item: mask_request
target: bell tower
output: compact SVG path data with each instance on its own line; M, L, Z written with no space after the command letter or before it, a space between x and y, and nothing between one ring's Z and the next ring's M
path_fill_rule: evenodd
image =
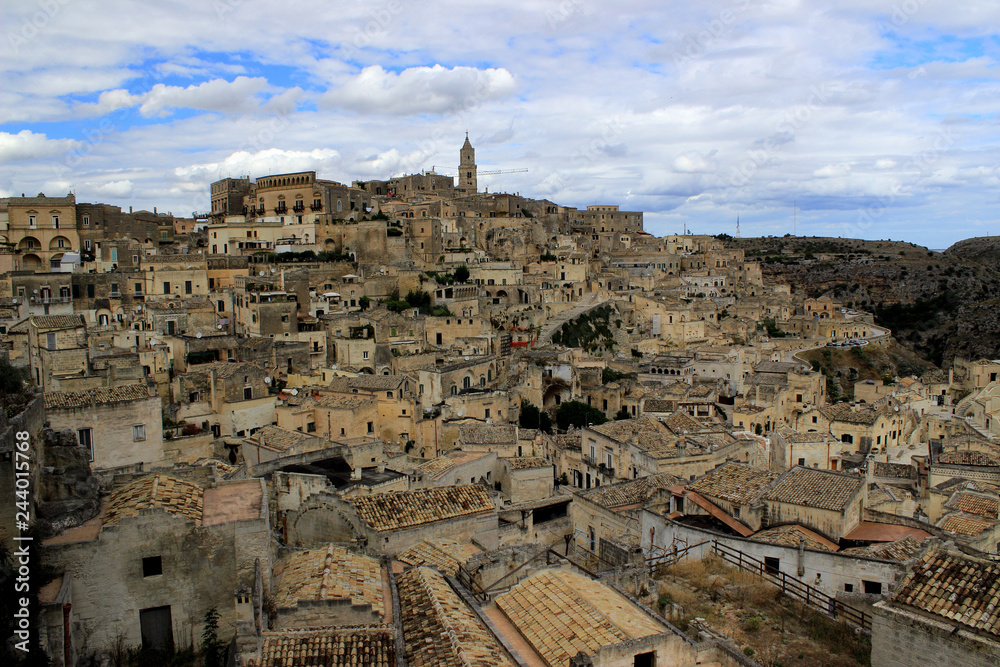
M468 136L468 132L466 132L466 139L460 151L459 179L458 190L466 194L474 194L478 192L477 175L477 168L475 160L475 151L470 142Z

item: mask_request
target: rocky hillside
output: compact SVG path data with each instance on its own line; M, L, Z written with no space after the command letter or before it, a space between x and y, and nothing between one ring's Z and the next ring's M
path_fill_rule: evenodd
M940 370L932 364L926 361L908 349L897 344L891 344L885 347L874 345L846 349L826 347L802 353L800 356L811 363L814 369L820 371L826 376L828 397L831 402L842 400L854 401L854 382L870 380L891 383L895 377L920 376Z
M874 312L877 322L891 328L897 339L919 355L944 368L950 367L955 356L999 358L1000 348L1000 239L970 239L956 244L944 252L935 252L911 243L816 237L794 237L790 236L725 240L729 246L743 248L747 257L761 261L765 278L790 283L794 292L803 292L813 297L826 294L846 304Z

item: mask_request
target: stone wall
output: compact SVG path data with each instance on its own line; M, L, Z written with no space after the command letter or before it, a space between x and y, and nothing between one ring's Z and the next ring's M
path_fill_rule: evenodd
M965 667L993 667L1000 663L1000 643L996 639L973 633L965 629L957 630L961 626L904 609L879 603L874 607L871 662L872 667L909 667L913 665L961 665Z

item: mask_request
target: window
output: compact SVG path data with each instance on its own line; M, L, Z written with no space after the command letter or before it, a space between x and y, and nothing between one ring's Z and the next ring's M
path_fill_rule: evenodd
M765 571L772 574L778 574L780 571L780 559L775 557L764 557L765 565Z
M90 226L90 216L88 215L84 215L82 219L83 225L86 226Z
M95 285L92 283L88 284L87 285L87 290L86 290L88 299L89 298L94 298L95 294Z
M162 284L163 292L163 294L170 294L170 282L165 280Z
M185 281L185 294L192 294L193 290L192 289L192 281Z
M364 360L367 360L369 357L369 352L367 351L363 351L362 355Z
M59 216L57 215L53 215L51 217L53 229L59 229Z
M156 556L152 557L146 557L142 558L142 563L143 577L148 577L160 575L162 574L162 560L160 556Z
M34 215L29 215L28 218L28 228L33 229L37 228L37 223L36 216Z
M145 441L145 426L142 424L138 425L133 425L133 441Z
M876 595L882 595L882 582L862 580L863 588L865 594Z
M77 430L78 438L78 443L82 446L86 448L89 454L89 460L93 462L94 458L92 432L92 428L82 428Z
M91 241L89 239L85 239L87 240L84 240L84 249L88 251L92 249L91 245Z
M491 414L491 410L488 408L486 408L485 411L485 418L488 419L490 418Z
M252 387L245 387L243 391L243 396L245 400L251 400L253 397L253 392Z
M56 350L56 333L46 333L46 349L51 350Z
M316 430L316 426L315 422L308 422L306 426L306 431L310 433L315 432Z
M798 458L798 465L800 466L804 466L805 464L805 460L803 457L799 457L801 458Z
M370 435L374 433L374 426L373 422L369 421L368 423L367 421L367 433Z
M817 416L812 416L812 423L814 423L814 424L818 422L818 420Z
M844 591L850 593L854 591L854 587L852 583L845 583L844 586Z

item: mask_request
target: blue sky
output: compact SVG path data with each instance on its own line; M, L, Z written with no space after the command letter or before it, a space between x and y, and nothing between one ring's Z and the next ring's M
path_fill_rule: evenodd
M180 216L209 208L209 183L219 177L314 169L324 177L345 182L429 169L453 170L467 129L482 168L527 168L528 172L482 178L481 185L578 206L605 202L644 212L650 232L734 233L738 214L743 236L791 233L816 235L903 239L940 249L964 237L999 234L998 195L1000 8L997 2L918 0L615 2L581 0L431 3L217 0L138 3L125 0L6 0L0 8L3 86L0 90L0 195L76 193L79 200L172 211Z

